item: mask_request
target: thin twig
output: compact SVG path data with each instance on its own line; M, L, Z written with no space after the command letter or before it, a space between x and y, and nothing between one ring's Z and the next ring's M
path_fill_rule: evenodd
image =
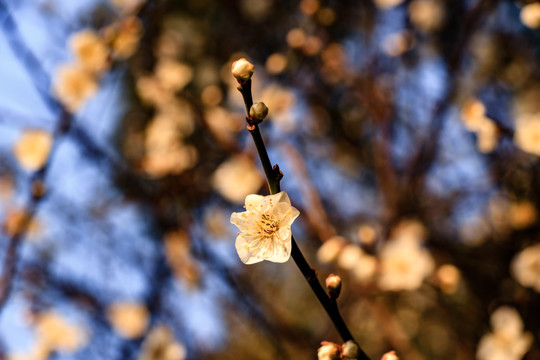
M43 184L49 168L49 165L57 148L59 138L69 131L72 119L72 115L65 111L63 111L54 133L53 145L48 158L44 165L32 175L30 188L32 191L28 204L22 218L11 232L4 261L2 265L2 272L0 280L0 314L11 292L13 282L16 275L16 268L18 260L18 253L20 245L26 234L38 208L44 197Z
M295 262L317 298L327 313L336 329L344 342L346 342L350 340L356 342L342 318L336 303L335 299L331 299L321 285L317 277L315 270L311 268L302 253L293 237L291 237L292 247L291 254ZM249 111L253 103L251 91L251 79L239 85L238 89L243 96L248 118L248 129L251 134L258 152L269 186L270 193L273 194L280 192L280 182L283 176L277 165L272 166L257 123L251 121ZM359 346L358 360L369 360L369 358Z

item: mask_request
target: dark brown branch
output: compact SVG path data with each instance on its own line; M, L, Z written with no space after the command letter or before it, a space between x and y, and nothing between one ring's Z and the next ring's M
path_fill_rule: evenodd
M293 236L292 238L292 249L291 254L295 262L317 298L327 313L343 341L346 342L350 340L356 342L345 323L340 314L335 300L331 299L321 285L317 277L315 270L310 267L298 246ZM250 123L249 110L253 102L251 92L251 79L245 83L240 85L238 89L242 94L246 107L248 123L248 129L252 136L258 152L269 185L270 193L274 194L280 191L280 181L283 176L276 164L273 168L257 124ZM359 346L358 360L369 360L369 358Z

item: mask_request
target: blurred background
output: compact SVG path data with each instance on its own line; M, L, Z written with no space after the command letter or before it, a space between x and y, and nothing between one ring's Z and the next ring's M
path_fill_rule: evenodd
M167 360L200 359L314 359L320 342L341 340L293 261L282 264L265 262L248 266L241 263L234 248L237 229L229 223L230 213L241 211L246 194L269 194L250 135L245 129L245 109L230 70L232 61L244 56L255 64L254 101L264 101L271 111L261 128L271 159L285 172L281 185L302 214L292 227L300 248L321 279L334 272L344 279L339 308L356 339L372 360L393 349L404 359L540 359L540 221L540 3L529 0L343 0L233 0L147 0L0 0L0 359L70 359Z

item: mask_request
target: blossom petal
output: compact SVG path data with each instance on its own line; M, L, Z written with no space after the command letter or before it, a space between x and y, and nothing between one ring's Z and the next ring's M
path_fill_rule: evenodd
M287 193L283 191L280 192L274 195L272 195L277 202L282 203L291 204L289 197Z
M256 225L253 220L253 216L250 216L250 214L247 210L243 212L239 213L232 213L231 216L231 224L233 224L242 232L249 232L253 230L256 226Z
M264 260L262 257L257 257L256 255L257 253L250 249L246 238L242 233L236 239L235 247L237 251L239 257L241 261L245 264L251 264L260 262Z
M282 227L290 226L297 217L299 216L300 212L295 208L288 204L284 202L280 202L273 208L273 213L277 218L279 222L279 226Z
M265 259L266 260L277 263L283 263L289 260L291 253L292 244L291 239L291 232L289 228L283 228L279 230L279 234L278 236L282 239L281 242L283 245L283 247L277 244L274 252L272 255ZM285 238L281 238L282 235Z
M260 204L263 200L264 196L253 194L249 194L245 199L245 204L246 210L251 211L257 211L258 208Z

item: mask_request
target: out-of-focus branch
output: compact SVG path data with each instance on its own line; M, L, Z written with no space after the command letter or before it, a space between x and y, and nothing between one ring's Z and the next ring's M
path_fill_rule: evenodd
M417 151L411 159L408 168L408 178L406 184L416 189L423 183L425 175L429 170L433 164L438 154L438 145L444 122L444 116L451 105L458 92L459 78L462 67L463 56L476 30L481 27L489 13L498 3L496 0L481 0L477 4L465 17L462 28L456 30L460 31L457 39L456 44L447 61L449 72L449 83L445 95L437 102L432 113L428 135L424 139Z
M195 242L194 254L206 264L211 271L223 278L227 283L235 294L235 306L239 308L258 324L275 350L274 355L277 358L287 359L289 358L280 338L281 331L277 331L274 324L266 319L266 318L258 307L254 305L260 302L256 299L253 291L249 292L243 291L250 286L240 281L232 272L229 268L219 257L214 254L203 239Z
M72 117L68 112L62 111L61 115L53 135L53 144L48 158L44 165L31 176L31 193L29 197L28 203L22 217L11 232L8 240L7 251L2 266L2 274L0 280L0 312L1 312L9 296L16 273L16 268L18 257L18 250L22 241L26 235L30 224L37 210L45 195L45 180L51 160L54 156L59 140L70 128Z
M315 229L321 241L323 242L336 234L336 230L329 221L318 192L312 181L304 160L298 150L291 143L284 143L283 146L284 151L287 155L286 159L291 163L291 168L296 169L296 175L300 177L302 186L300 188L303 198L306 202L306 206L305 206L307 217L311 227Z
M9 45L11 49L19 58L26 69L31 69L30 76L38 93L44 102L55 112L59 111L61 107L59 103L55 99L50 96L49 91L51 85L51 81L50 77L41 65L41 63L35 54L29 49L20 32L15 20L5 2L0 2L0 19L3 19L0 23Z
M411 345L411 340L404 332L400 324L390 312L386 305L374 299L367 299L367 305L368 305L381 328L385 336L390 342L392 346L404 359L417 360L424 360L424 357L417 351L415 347Z

